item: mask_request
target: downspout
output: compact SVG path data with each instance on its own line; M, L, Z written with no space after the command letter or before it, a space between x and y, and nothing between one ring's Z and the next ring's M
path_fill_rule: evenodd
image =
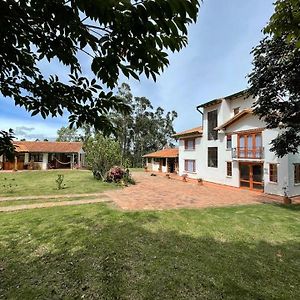
M197 111L201 114L202 118L202 129L203 127L203 113L200 109L201 104L200 106L199 104L196 108Z

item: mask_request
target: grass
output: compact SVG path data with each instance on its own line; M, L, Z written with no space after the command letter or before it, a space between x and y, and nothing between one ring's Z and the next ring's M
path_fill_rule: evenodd
M60 194L71 194L94 193L100 193L109 189L116 188L116 185L101 182L94 179L91 171L75 170L57 170L53 171L32 171L24 172L4 173L0 173L0 196L32 196ZM64 182L66 186L64 189L58 190L55 180L57 179L58 174L64 174ZM2 186L8 182L18 185L13 188L13 192L8 191L8 189Z
M101 204L91 205L53 208L0 214L0 298L9 299L179 299L298 299L300 292L300 206L291 206L260 205L197 210L179 210L152 212L124 212L115 210Z

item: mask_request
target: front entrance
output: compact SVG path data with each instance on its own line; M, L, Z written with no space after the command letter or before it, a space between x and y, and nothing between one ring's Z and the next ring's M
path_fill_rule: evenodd
M264 186L263 183L263 164L255 163L240 163L239 167L240 173L240 187L263 191Z

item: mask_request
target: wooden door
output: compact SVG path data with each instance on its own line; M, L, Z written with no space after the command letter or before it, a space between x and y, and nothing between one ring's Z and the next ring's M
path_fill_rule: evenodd
M257 190L263 190L263 165L261 164L247 163L240 163L240 187L252 189Z

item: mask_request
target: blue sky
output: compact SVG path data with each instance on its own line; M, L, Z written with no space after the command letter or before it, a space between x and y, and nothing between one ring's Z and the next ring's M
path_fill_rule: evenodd
M200 116L195 107L201 103L239 91L247 87L247 80L246 76L251 70L252 57L250 53L253 46L257 45L262 36L261 29L265 26L273 12L273 0L205 0L201 6L197 24L190 27L189 32L189 45L179 53L169 55L170 65L155 83L143 77L140 82L121 78L120 83L125 82L129 83L135 96L144 96L150 99L155 106L162 106L166 111L173 110L178 111L178 118L175 122L175 130L179 131L199 125L201 121ZM45 120L38 116L32 117L22 108L15 107L13 101L0 97L0 129L6 129L11 128L15 129L17 137L30 139L41 138L55 138L57 129L67 125L67 118L49 118ZM47 74L55 73L64 78L64 69L55 62L50 65L41 62L41 69ZM89 61L88 57L84 57L84 71L89 74Z

